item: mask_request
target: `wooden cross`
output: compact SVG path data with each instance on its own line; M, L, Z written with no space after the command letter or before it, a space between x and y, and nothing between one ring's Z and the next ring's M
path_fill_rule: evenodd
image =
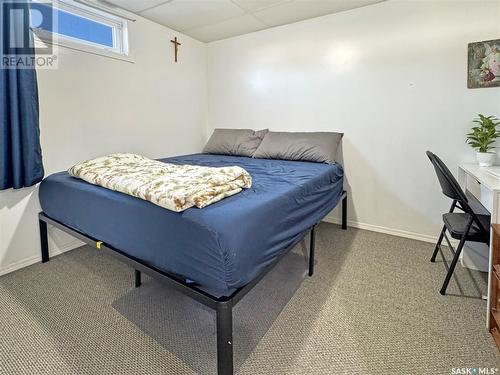
M170 42L174 44L175 52L175 61L177 64L178 60L178 47L182 44L177 41L177 37L175 37L174 40L170 40L172 41Z

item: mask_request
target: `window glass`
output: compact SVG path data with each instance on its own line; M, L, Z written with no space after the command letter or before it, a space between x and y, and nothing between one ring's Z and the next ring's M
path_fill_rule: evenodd
M59 34L59 35L111 48L114 48L114 31L113 27L70 12L59 9L54 9L48 5L35 3L32 7L31 23L32 27Z

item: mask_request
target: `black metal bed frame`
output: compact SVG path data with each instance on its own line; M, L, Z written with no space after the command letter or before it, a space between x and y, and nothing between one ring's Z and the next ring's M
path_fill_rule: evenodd
M233 375L233 347L232 308L268 273L289 251L292 247L288 248L253 280L244 286L237 289L229 296L215 297L191 284L187 284L183 278L177 275L169 273L143 263L139 260L98 240L73 229L41 212L39 218L42 263L49 261L49 254L47 224L49 224L104 252L133 267L135 276L135 287L140 287L142 271L151 277L164 283L176 290L211 308L216 311L217 357L217 375ZM309 276L314 275L315 228L316 224L310 228ZM347 229L347 194L344 190L341 197L342 203L342 229Z

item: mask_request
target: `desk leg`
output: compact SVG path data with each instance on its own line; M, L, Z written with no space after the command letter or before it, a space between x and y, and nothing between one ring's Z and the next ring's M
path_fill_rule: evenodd
M487 302L487 307L486 326L489 332L490 326L490 319L491 297L491 289L492 281L493 273L492 275L493 257L493 230L491 230L490 233L489 259L488 264L488 279ZM493 204L491 216L491 220L492 224L499 223L498 213L499 214L498 208L499 200L499 192L494 190L493 195Z
M488 267L488 283L487 298L486 321L486 326L489 331L490 325L490 302L491 297L490 288L492 284L492 271L493 245L492 234L490 234L489 254ZM494 189L492 192L493 197L491 217L491 224L500 223L499 212L499 197L500 191ZM458 181L463 190L465 191L467 187L467 174L463 168L459 167L458 170Z

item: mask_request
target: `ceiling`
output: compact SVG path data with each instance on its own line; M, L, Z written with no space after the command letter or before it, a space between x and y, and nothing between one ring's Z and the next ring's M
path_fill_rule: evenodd
M109 4L115 5L204 42L210 42L285 24L369 5L383 1L384 0L104 0Z

